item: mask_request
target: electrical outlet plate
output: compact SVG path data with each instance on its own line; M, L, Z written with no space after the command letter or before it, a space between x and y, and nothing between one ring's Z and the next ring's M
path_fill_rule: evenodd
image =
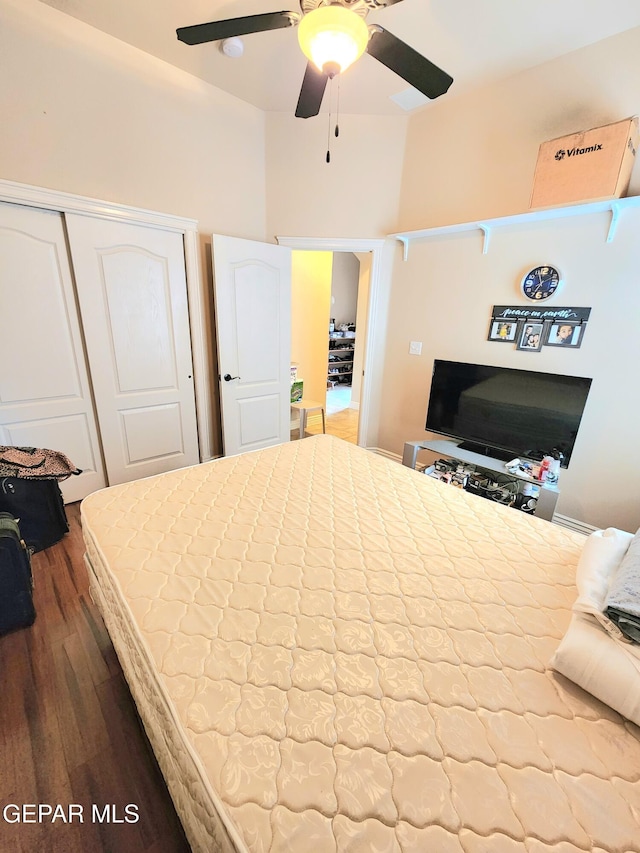
M416 355L421 355L422 349L422 342L412 341L411 340L409 350L409 354Z

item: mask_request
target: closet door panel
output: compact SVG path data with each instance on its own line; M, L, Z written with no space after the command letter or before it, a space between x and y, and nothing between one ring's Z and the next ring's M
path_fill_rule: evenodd
M113 485L199 462L187 299L183 238L180 233L68 213L66 220L90 367L109 483Z
M145 253L126 252L104 253L102 257L104 289L110 328L110 335L119 393L128 393L146 389L176 388L178 382L175 343L172 333L172 315L168 284L170 279L164 260ZM139 283L136 288L129 287L131 279Z
M0 294L2 301L2 332L0 339L0 444L8 445L44 447L64 452L84 472L62 483L61 488L67 502L78 500L105 485L100 449L61 214L12 204L0 204Z

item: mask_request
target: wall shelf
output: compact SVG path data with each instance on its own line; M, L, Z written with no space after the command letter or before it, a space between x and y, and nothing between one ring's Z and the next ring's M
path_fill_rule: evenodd
M487 255L492 231L497 228L521 224L527 225L535 222L606 212L612 214L606 239L608 243L613 241L621 213L628 208L640 207L640 196L631 196L624 198L605 199L563 206L557 206L532 210L524 213L501 217L411 231L399 232L389 235L403 244L403 257L406 262L408 258L409 247L412 242L423 241L468 231L479 231L482 235L482 252Z

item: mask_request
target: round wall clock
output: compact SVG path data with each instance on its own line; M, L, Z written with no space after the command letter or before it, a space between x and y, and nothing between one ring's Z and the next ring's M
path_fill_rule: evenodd
M542 301L547 299L553 295L559 287L562 281L560 273L555 267L548 265L542 265L534 268L525 274L521 282L521 290L524 296L535 301Z

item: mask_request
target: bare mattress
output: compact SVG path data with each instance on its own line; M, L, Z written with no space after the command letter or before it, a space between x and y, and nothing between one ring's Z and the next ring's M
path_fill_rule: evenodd
M568 626L575 590L575 571L584 536L466 493L333 437L319 436L95 492L82 503L82 519L92 587L193 850L263 853L431 853L569 853L573 851L640 851L640 741L638 728L549 668L548 662Z

